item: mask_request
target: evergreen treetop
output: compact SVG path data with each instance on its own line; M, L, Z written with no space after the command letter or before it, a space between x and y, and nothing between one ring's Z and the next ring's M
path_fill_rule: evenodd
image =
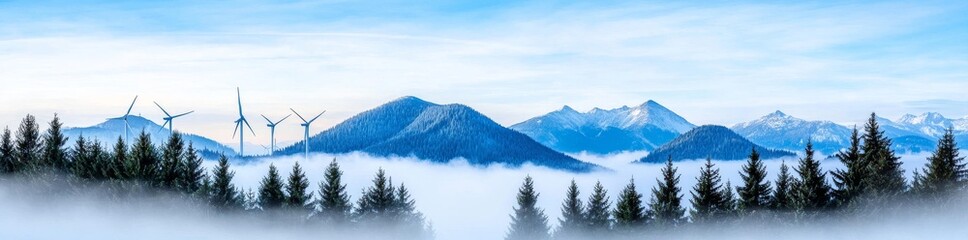
M532 177L527 176L517 194L517 207L514 208L514 213L511 217L511 223L505 239L510 240L531 240L550 239L549 233L550 229L547 223L548 221L547 217L542 209L536 206L539 195L534 189Z

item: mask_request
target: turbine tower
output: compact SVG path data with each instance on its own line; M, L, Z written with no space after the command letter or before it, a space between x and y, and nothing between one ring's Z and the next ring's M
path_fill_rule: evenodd
M123 120L125 125L124 132L125 142L127 143L131 142L129 140L129 135L128 131L130 127L128 123L128 118L133 107L138 97L137 94L134 99L130 105L127 111L123 116L115 118L108 119L108 120L117 119L119 118Z
M290 114L283 118L278 121L274 122L272 121L264 115L260 115L268 122L267 125L270 129L270 146L271 146L269 154L271 156L274 154L276 143L274 136L275 127L280 123L292 115Z
M191 111L173 116L168 113L162 106L156 102L154 102L161 110L167 117L163 118L165 122L160 126L163 128L167 125L170 131L170 135L173 134L173 125L172 120L175 118L183 116L194 112L195 111Z
M240 138L239 153L239 157L244 158L244 128L246 126L249 128L254 137L255 135L254 131L247 121L243 114L242 109L240 93L238 86L237 89L237 94L239 114L239 119L235 121L236 125L233 132L233 139L237 132Z
M310 124L314 121L324 113L326 112L325 110L313 118L309 120L308 121L295 111L294 109L290 108L290 110L291 110L304 122L299 126L303 126L305 131L304 132L304 144L305 152L304 154L305 158L308 158L309 146L308 144L310 128Z

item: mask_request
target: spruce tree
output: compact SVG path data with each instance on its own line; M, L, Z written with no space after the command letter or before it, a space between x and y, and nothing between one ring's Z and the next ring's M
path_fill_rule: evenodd
M202 181L205 177L205 173L202 166L203 160L190 142L189 144L181 165L178 183L179 189L186 194L193 194L199 191L202 185Z
M319 192L320 198L319 202L320 212L318 216L322 218L324 222L332 223L338 225L349 223L352 206L349 196L346 191L346 185L342 183L342 172L335 158L325 170L324 179L320 184L320 188Z
M54 170L66 172L68 168L68 158L65 147L68 140L63 134L61 130L62 124L59 119L59 118L55 113L53 120L49 123L49 127L44 137L42 161L41 162L42 167L49 168Z
M113 149L112 158L110 162L110 166L108 169L109 173L107 174L110 179L123 180L132 178L129 173L128 168L129 157L127 144L125 143L123 138L119 136Z
M753 213L768 208L770 203L771 185L766 179L768 174L758 152L753 148L749 156L747 163L743 165L740 174L743 184L736 189L739 196L737 203L737 208L745 213Z
M373 185L365 190L358 201L356 212L357 221L366 224L378 226L385 226L389 224L391 220L391 212L393 209L395 201L395 189L392 183L386 175L384 170L381 167L372 181Z
M37 164L41 156L41 139L39 127L34 116L28 114L22 121L16 135L15 145L15 152L16 164L14 164L14 172L18 172Z
M965 158L959 156L959 149L955 141L952 129L949 128L939 141L936 149L933 154L929 157L922 175L915 178L919 184L918 188L919 192L928 196L936 197L943 193L947 193L961 188L961 182L966 171L966 167L964 162Z
M607 192L601 184L600 182L596 182L591 195L589 198L587 205L586 216L587 230L590 235L601 235L611 230L611 222L612 224L610 206L611 204Z
M587 224L583 206L579 196L580 192L576 183L573 179L566 192L566 197L561 206L562 217L559 220L558 230L556 230L554 235L556 239L580 239L582 238L581 234L584 232L584 228Z
M13 173L16 169L16 153L13 140L9 128L5 128L0 139L0 175L5 174Z
M826 209L829 205L831 200L830 196L831 188L826 181L826 175L820 167L820 162L814 159L814 151L811 142L808 141L805 151L805 157L801 158L798 167L794 169L798 176L797 183L793 191L793 202L797 210L805 212L812 212Z
M649 206L650 209L649 214L655 226L666 228L678 226L687 222L685 218L685 210L681 203L682 198L681 189L678 185L680 180L680 175L677 175L677 168L673 167L671 155L662 171L662 179L656 179L658 185L652 189L652 197Z
M843 151L839 152L836 156L845 167L847 169L838 169L831 172L836 189L832 192L834 199L834 204L838 206L844 206L850 204L852 200L861 195L864 191L865 186L864 181L868 178L869 165L862 156L860 143L861 141L858 130L854 128L851 135L850 146Z
M169 138L163 149L160 163L158 176L159 186L164 189L175 190L179 187L179 179L181 179L182 170L185 156L184 145L181 134L175 131Z
M887 196L899 194L906 189L906 185L900 160L891 148L892 141L880 129L876 120L876 116L873 112L865 127L865 133L863 137L863 150L862 161L870 165L870 172L864 184L870 192L879 196Z
M226 211L238 210L242 208L242 201L241 196L238 190L232 182L234 176L234 172L230 171L227 157L223 154L219 159L218 166L214 169L213 169L210 189L210 204L219 210Z
M93 172L97 170L94 162L92 161L90 152L89 145L86 140L83 136L79 136L75 143L70 155L72 164L71 172L76 176L83 179L89 179L93 177Z
M791 194L795 180L789 172L789 168L784 162L781 163L780 172L775 183L776 187L771 198L771 209L778 211L789 211L793 209L793 202Z
M513 209L514 213L511 217L511 223L505 239L510 240L531 240L550 239L549 233L550 229L547 223L548 221L547 217L542 209L536 206L539 195L534 189L532 177L527 176L517 194L517 202L518 206Z
M268 174L261 180L258 192L258 202L262 209L267 211L278 210L284 205L287 200L287 196L283 190L283 183L276 167L272 164L270 164Z
M308 204L311 196L308 192L309 182L306 177L298 162L297 161L294 165L285 188L287 193L286 205L289 210L300 215L305 215L314 207Z
M157 186L159 167L159 155L156 149L152 144L148 132L142 131L132 147L128 163L126 166L128 174L137 180Z
M395 189L397 189L395 196L394 206L392 212L393 218L393 222L396 226L398 231L396 234L400 235L403 239L422 239L433 233L424 231L424 218L422 214L415 209L415 201L411 196L409 191L402 182L401 185Z
M616 203L616 207L614 214L616 229L627 233L631 232L635 232L645 225L646 221L645 211L642 199L642 194L638 193L633 178L620 194Z
M109 165L110 158L105 149L97 139L88 143L90 151L89 156L90 162L92 163L91 172L92 178L98 180L103 180L108 179L106 170Z
M697 177L697 184L693 188L691 193L692 197L691 201L692 209L689 213L693 223L707 223L718 222L725 213L720 211L726 203L726 199L724 198L719 171L711 161L711 159L707 159L705 164L700 171L700 176Z
M727 181L723 188L721 190L721 196L723 196L723 204L719 206L718 210L721 214L721 221L730 220L736 216L737 210L737 200L733 192L733 188L731 185L730 181Z

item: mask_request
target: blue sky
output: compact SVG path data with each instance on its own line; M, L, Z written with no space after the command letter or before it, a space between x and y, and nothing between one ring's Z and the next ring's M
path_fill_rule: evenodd
M778 109L798 117L849 123L863 120L871 110L893 119L907 113L937 111L953 119L968 116L968 3L956 1L803 3L728 1L691 2L545 1L378 1L164 1L0 1L0 99L7 105L0 110L0 124L14 126L26 112L48 119L56 111L72 126L91 125L122 112L134 94L142 97L134 112L156 120L162 115L150 102L157 101L172 111L197 110L178 124L180 129L231 142L235 86L241 87L250 120L262 114L281 118L290 107L307 112L329 110L313 129L318 132L359 112L401 96L412 95L440 103L464 102L506 126L569 105L579 110L637 105L652 98L695 123L729 125L757 118ZM292 126L279 128L281 142L300 138L300 128L291 121Z

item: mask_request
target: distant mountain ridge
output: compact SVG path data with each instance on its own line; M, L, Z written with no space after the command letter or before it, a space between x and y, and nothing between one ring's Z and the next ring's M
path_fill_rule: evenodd
M440 105L428 102L415 97L408 96L390 102L359 114L320 133L313 136L309 139L310 152L343 153L358 151L380 156L411 156L435 162L447 162L457 159L466 159L471 165L485 166L493 164L502 164L512 166L520 166L527 163L542 166L573 171L590 171L600 168L596 165L580 161L539 144L527 136L501 126L468 106L457 104ZM277 151L282 154L294 154L303 152L303 140Z
M679 135L695 127L694 125L675 113L654 101L650 100L640 105L633 107L625 106L618 108L606 110L595 108L587 112L579 112L566 105L562 109L512 125L510 128L529 136L542 144L558 151L571 153L586 152L604 154L625 151L652 150L670 141Z
M64 129L64 135L69 137L69 147L80 135L89 140L95 140L99 141L104 145L110 147L116 143L119 137L124 138L124 134L125 124L123 119L119 118L111 118L106 121L96 125L87 127L69 127ZM159 146L166 143L170 135L169 130L164 128L150 120L139 116L132 115L128 117L129 133L129 145L136 139L142 130L148 133L153 144ZM229 147L208 138L198 135L187 133L181 133L186 143L192 143L193 147L201 152L207 158L213 158L213 156L222 153L231 156L238 154L234 150Z
M789 156L795 156L794 153L786 151L769 149L755 144L737 134L728 128L722 126L712 125L705 125L695 128L688 132L681 135L667 144L657 149L638 161L645 163L659 163L664 162L670 157L675 161L709 158L719 160L739 160L746 159L754 147L760 154L761 158L768 159Z

